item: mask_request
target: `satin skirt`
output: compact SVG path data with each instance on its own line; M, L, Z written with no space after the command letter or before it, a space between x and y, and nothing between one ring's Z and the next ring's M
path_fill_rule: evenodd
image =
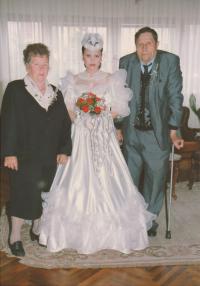
M49 193L43 193L43 214L41 218L40 235L40 243L46 245L48 250L52 252L56 252L65 249L72 249L76 250L80 253L87 254L93 253L104 249L110 249L117 250L124 253L129 253L134 250L145 249L148 245L148 240L147 231L152 225L155 215L147 211L147 206L142 196L138 191L134 184L116 138L115 131L112 118L103 116L86 119L78 118L72 128L73 150L72 154L66 165L59 165L57 169L56 175Z

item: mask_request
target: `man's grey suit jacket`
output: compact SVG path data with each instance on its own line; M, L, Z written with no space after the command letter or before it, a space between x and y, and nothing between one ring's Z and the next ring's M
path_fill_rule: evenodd
M161 50L158 50L152 67L149 88L149 104L151 119L156 138L162 150L170 147L169 130L180 126L182 111L182 104L183 100L182 89L182 74L180 68L180 61L178 56ZM141 65L138 56L135 52L121 58L119 67L127 71L127 81L128 87L132 89L133 93L133 97L130 103L130 108L131 112L130 116L125 119L123 124L124 138L125 142L131 143L131 137L134 136L133 127L135 119L137 107L139 103L140 99L141 71Z

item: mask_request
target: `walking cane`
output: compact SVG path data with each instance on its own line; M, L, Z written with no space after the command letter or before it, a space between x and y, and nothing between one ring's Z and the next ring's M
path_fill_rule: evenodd
M165 202L166 220L166 239L171 239L171 229L170 231L171 223L171 212L172 196L173 182L173 178L174 160L174 144L172 145L171 160L171 164L170 181L169 199L168 201L167 194L167 189L166 187L165 196Z

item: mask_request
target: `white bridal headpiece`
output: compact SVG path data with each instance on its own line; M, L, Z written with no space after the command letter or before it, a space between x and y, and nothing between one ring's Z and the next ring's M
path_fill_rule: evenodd
M103 40L101 36L97 33L88 33L86 34L85 34L81 42L82 46L87 49L90 50L94 51L95 50L101 50L103 47Z

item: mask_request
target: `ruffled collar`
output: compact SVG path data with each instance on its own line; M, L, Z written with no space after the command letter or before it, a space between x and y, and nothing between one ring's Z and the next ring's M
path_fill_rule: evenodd
M39 89L37 85L28 74L24 77L25 87L27 90L38 103L39 105L47 111L48 111L49 106L52 105L57 98L57 93L58 89L57 89L54 91L51 85L50 85L47 80L45 83L46 89L45 87L45 92L43 95L42 93Z
M100 70L91 75L92 74L89 74L86 70L83 72L78 74L78 77L83 80L94 81L96 81L104 79L108 76L108 73L101 71Z

